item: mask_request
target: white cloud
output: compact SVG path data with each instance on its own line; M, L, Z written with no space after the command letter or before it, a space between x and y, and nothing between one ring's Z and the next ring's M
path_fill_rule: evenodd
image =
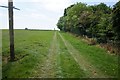
M71 4L71 0L12 0L15 2L13 3L20 2L36 2L38 4L43 6L44 7L48 10L54 11L64 9L66 7L70 4ZM0 3L1 1L3 5L4 4L6 3L7 5L8 0L0 0Z
M1 14L0 12L0 16L3 16L2 12Z
M47 10L56 11L54 12L62 10L66 7L71 4L71 1L69 0L43 0L45 1L41 1L40 4L42 4Z
M65 2L67 1L71 1L78 2L76 1L81 2L116 2L120 0L13 0L15 2L56 2L57 1L57 2L61 1ZM9 0L0 0L0 2L7 2Z
M56 27L56 24L60 16L61 17L63 15L64 9L71 5L72 4L76 3L77 2L83 2L81 1L86 2L114 2L118 0L13 0L14 2L14 6L15 6L21 9L20 11L14 10L14 20L15 28L24 28L26 27L31 28L35 28L37 29L42 28L51 29L49 28L54 29L52 28ZM8 27L7 23L8 24L7 20L8 22L8 18L7 15L8 17L7 9L4 9L1 14L1 12L0 11L0 16L2 16L2 27L4 28ZM8 0L0 0L0 5L6 5L7 7L8 3ZM4 18L3 16L4 14Z
M78 2L76 1L81 2L117 2L119 0L72 0L73 2L75 1Z
M57 12L58 12L69 6L71 3L72 5L72 1L70 0L28 0L31 2L36 2L36 5L40 5L37 7L41 6L45 9L50 11Z

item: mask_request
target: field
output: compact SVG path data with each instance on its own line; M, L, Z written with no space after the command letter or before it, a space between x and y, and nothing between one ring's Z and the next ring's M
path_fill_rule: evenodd
M116 55L112 55L110 54L105 50L96 46L92 46L87 44L83 39L79 37L75 37L75 36L69 33L67 33L56 31L40 31L20 30L15 30L15 52L16 58L14 62L9 61L9 34L8 30L2 30L2 74L3 78L115 78L119 75L117 75L118 71L118 56Z

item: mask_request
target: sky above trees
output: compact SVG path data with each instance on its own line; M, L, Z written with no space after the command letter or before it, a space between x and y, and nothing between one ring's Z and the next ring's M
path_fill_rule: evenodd
M57 30L57 26L56 25L59 18L59 17L63 15L64 11L64 9L73 4L77 2L84 2L90 5L93 4L91 5L96 4L100 4L98 3L103 2L110 6L114 5L118 0L29 0L29 2L25 0L13 0L14 2L14 6L21 9L20 11L14 10L14 28L17 29L23 29L27 27L29 29L52 29L56 28ZM1 24L0 22L0 28L4 29L8 29L9 28L8 25L8 10L4 8L0 8L0 18L1 16L0 20ZM0 0L0 5L5 5L7 6L8 5L7 1L9 0Z

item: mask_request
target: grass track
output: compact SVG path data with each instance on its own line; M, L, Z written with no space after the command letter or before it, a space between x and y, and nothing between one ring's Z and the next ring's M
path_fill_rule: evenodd
M64 37L66 39L72 44L70 45L74 45L72 46L77 49L80 53L80 55L84 56L92 65L93 66L94 66L105 74L109 76L107 77L118 77L117 72L118 74L118 56L114 55L111 55L107 53L108 52L103 49L99 48L95 46L90 46L79 38L77 38L74 36L68 33L67 34L65 33L61 33Z
M51 45L49 49L48 54L46 58L46 60L43 61L43 63L39 64L38 65L35 71L37 72L34 77L38 77L38 78L53 78L57 76L56 74L58 74L56 73L57 70L56 69L57 69L57 64L56 64L56 56L57 54L56 53L57 53L57 46L56 46L56 42L57 40L56 40L56 32L54 33L53 39L52 38ZM36 75L38 75L36 76ZM42 65L41 64L42 64ZM41 65L41 66L40 65Z
M96 78L100 77L104 78L106 76L98 70L93 66L91 66L93 65L89 63L87 59L86 61L86 58L81 55L79 51L78 51L69 43L65 40L61 34L59 34L63 41L69 52L74 59L77 63L78 65L79 63L79 65L84 71L85 73L86 71L87 77L91 77L95 78L96 76Z
M70 54L67 48L59 35L58 34L58 39L60 46L59 57L58 58L60 62L59 65L61 68L61 70L62 74L61 74L63 78L79 78L86 77L85 73L83 71L79 65L78 63L77 65L77 63Z
M105 77L107 74L107 77L117 77L118 67L117 60L117 56L113 55L109 55L104 49L98 48L94 46L89 46L83 41L79 38L77 38L72 35L68 33L57 32L51 31L37 31L19 30L15 30L15 51L16 57L18 60L14 62L10 62L8 61L9 57L9 43L8 30L3 30L2 39L2 54L3 60L2 58L3 66L2 64L3 70L3 78L7 77L8 78L26 78L30 77L34 78L38 77L37 78L43 77L41 78L74 78L93 77ZM96 70L94 71L90 71L94 69ZM89 64L90 65L85 65L85 64ZM92 67L90 70L89 67ZM103 73L102 75L100 74ZM86 72L85 70L86 68ZM95 72L95 76L94 74Z

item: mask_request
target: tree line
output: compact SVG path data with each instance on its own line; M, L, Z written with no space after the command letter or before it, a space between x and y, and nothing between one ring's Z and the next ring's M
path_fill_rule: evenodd
M107 43L111 41L112 42L117 42L118 45L120 38L120 24L119 26L120 20L120 1L118 2L112 7L105 5L107 4L101 3L97 5L88 5L84 3L79 2L79 3L74 4L70 6L64 10L64 15L59 19L57 24L58 28L62 31L68 32L76 34L80 36L87 36L88 38L92 38L97 39L95 40L99 43Z

